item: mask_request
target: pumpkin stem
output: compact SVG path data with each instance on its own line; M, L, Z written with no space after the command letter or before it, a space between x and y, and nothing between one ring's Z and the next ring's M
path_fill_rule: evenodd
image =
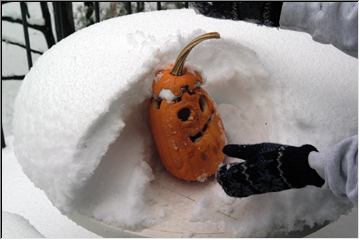
M199 44L201 42L208 39L220 38L220 34L216 32L211 32L199 36L191 41L189 44L182 49L177 58L173 68L171 72L172 75L179 76L183 75L183 70L185 61L192 48Z

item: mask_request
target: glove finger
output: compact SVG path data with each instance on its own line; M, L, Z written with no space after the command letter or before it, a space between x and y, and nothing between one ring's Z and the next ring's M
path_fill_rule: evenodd
M291 187L280 177L278 172L277 165L273 162L269 162L264 164L256 163L248 165L246 161L245 163L235 163L223 166L219 170L216 175L216 179L223 189L229 196L236 197L246 197L251 195L267 193L268 192L275 192L285 190Z
M244 145L230 144L226 145L223 149L223 153L227 155L228 156L238 158L245 160L251 160L256 154L260 152L264 145L263 143L259 143L261 144L248 145Z
M302 150L306 153L307 154L308 154L312 151L314 151L318 152L318 150L313 146L309 144L304 144L306 145L302 145L302 146L298 148Z
M222 187L225 192L230 196L235 197L246 197L255 194L259 193L252 185L246 172L246 165L243 163L236 163L222 166L218 171L216 175L216 178L218 182Z

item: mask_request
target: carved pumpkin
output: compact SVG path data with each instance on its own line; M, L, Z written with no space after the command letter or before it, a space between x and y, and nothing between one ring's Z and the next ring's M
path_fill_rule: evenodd
M219 164L223 162L224 158L222 151L226 141L222 122L218 113L214 102L210 97L207 92L200 87L203 82L203 80L199 73L184 68L184 62L191 49L200 42L207 39L220 37L218 33L209 33L200 36L189 43L180 53L174 65L170 65L169 67L158 72L152 86L153 95L149 112L150 124L152 133L158 152L163 163L167 170L173 175L180 179L193 181L195 180L202 181L215 173L218 168Z

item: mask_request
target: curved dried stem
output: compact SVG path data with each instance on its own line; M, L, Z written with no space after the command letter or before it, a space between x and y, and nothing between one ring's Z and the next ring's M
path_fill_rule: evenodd
M211 39L220 38L220 34L216 32L211 32L209 33L208 33L201 35L193 40L186 46L182 49L177 58L171 73L172 74L176 76L181 76L183 73L184 64L186 59L193 47L194 47L200 43L201 42L205 40Z

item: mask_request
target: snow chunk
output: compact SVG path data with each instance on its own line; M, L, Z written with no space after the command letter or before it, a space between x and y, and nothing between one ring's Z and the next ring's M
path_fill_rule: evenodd
M176 99L176 97L172 92L171 90L167 89L162 89L159 94L159 97L163 99L164 100L165 100L170 103L171 102Z
M196 180L199 182L205 182L207 178L207 174L205 173L203 174L202 174L199 176L198 176Z

